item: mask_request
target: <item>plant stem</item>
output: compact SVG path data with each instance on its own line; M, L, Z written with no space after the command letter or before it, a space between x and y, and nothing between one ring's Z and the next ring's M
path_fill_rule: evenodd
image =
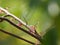
M0 29L0 31L4 33L12 36L25 41L26 42L30 43L31 44L36 44L32 42L25 39L14 34L8 32L4 30Z
M2 10L2 12L3 12L7 15L5 16L10 16L17 20L17 21L21 23L26 27L29 29L29 26L19 18L14 15L10 13L5 9L1 7L0 6L0 10Z
M1 7L0 6L0 10L6 14L4 17L11 16L12 17L22 24L27 28L29 29L27 30L32 30L28 27L30 26L28 25L19 18L9 12L5 9ZM36 32L36 37L38 34L38 37L42 37Z
M1 20L4 20L8 22L15 27L24 32L30 35L35 38L39 41L41 42L42 38L37 36L33 34L28 31L27 31L24 29L18 26L6 18L0 17Z

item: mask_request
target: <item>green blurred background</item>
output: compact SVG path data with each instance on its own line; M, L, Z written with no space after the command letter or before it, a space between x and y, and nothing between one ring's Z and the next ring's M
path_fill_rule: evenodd
M42 45L60 45L59 42L60 44L60 0L0 0L0 6L4 8L8 7L8 11L16 16L21 19L25 22L26 22L23 17L25 17L26 21L27 19L28 25L35 25L36 23L36 29L39 34L41 33L39 32L43 33L40 35L44 35L43 38L42 42L43 41ZM0 24L0 28L3 29L5 29L7 31L22 37L29 40L33 42L37 42L35 41L37 40L27 34L21 31L20 31L16 28L11 25L7 22L3 21L5 22L1 22ZM32 45L28 43L13 37L8 35L1 32L0 33L0 45ZM1 17L3 14L0 14Z

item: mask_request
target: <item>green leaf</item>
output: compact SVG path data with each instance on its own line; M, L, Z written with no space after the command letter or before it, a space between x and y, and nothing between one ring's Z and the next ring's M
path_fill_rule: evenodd
M43 40L41 41L43 41L42 45L57 45L57 31L55 27L50 29L49 29L47 33L43 36Z

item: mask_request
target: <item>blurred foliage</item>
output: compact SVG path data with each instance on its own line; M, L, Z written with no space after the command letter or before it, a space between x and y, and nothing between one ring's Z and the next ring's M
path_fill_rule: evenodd
M56 35L57 32L55 27L54 27L50 29L49 29L45 35L44 34L43 39L44 37L42 45L57 45L57 33Z
M60 44L56 44L58 43L58 39L60 43L60 0L0 0L0 6L4 8L8 7L8 11L15 15L19 18L20 18L24 21L26 22L23 17L25 17L28 23L28 25L35 25L36 23L36 29L39 34L40 34L41 31L43 34L46 33L43 37L42 44L43 45L60 45ZM4 29L9 32L13 33L17 35L25 38L33 42L37 42L35 41L37 40L27 34L22 32L23 31L20 31L8 23L4 21L5 22L0 23L0 28L3 29ZM0 33L0 45L31 45L21 40L15 38L7 35L1 32ZM52 28L53 26L51 25L54 25L54 28ZM2 16L1 13L0 16ZM46 32L47 30L47 33Z

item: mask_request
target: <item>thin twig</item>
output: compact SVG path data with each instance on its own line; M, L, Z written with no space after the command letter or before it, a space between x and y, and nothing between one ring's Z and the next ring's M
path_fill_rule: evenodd
M1 20L5 20L10 23L10 24L14 26L20 30L30 35L35 38L41 42L42 38L41 37L37 37L37 36L33 34L28 31L27 31L24 29L18 26L6 18L0 17Z
M0 6L0 10L1 10L7 15L5 16L10 16L17 20L17 21L21 23L26 27L29 29L29 27L30 26L26 25L26 23L21 20L21 19L10 13L5 9L1 7Z
M25 39L14 34L8 32L4 30L0 29L0 31L4 33L12 36L25 41L26 42L27 42L33 45L34 44L36 44L32 42Z

